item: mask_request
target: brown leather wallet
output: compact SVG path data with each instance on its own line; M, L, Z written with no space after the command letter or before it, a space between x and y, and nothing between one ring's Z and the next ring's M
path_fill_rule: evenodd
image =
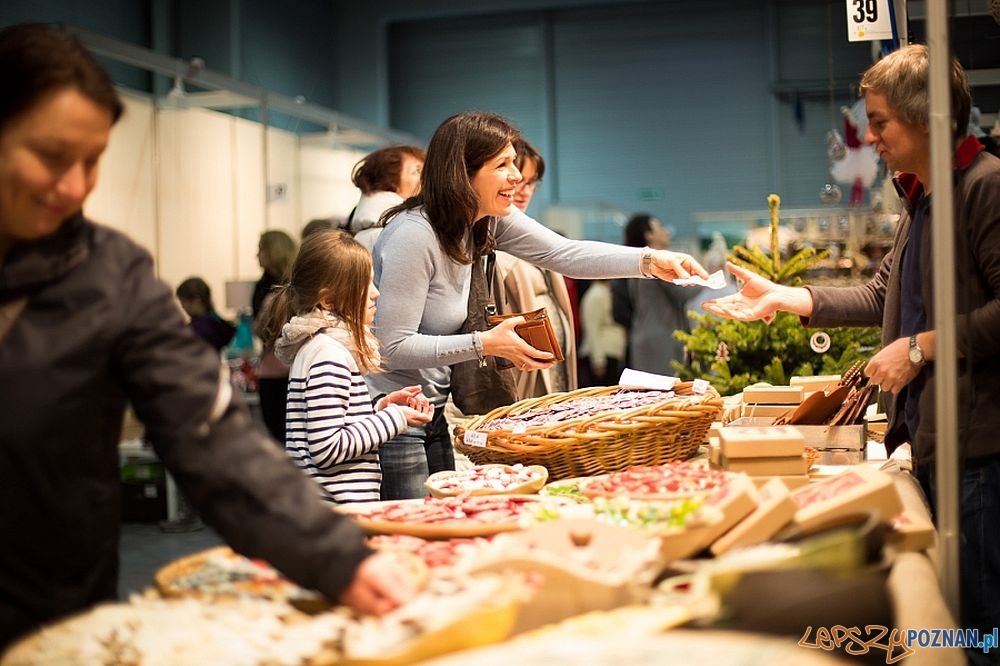
M534 348L552 353L555 361L564 361L564 356L544 307L530 312L514 313L499 315L491 315L486 318L488 326L494 326L506 319L513 317L522 316L526 319L525 323L516 325L515 330L521 338Z

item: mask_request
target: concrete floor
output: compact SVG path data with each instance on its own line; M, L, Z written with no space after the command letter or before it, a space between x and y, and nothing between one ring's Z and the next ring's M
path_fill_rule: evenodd
M121 532L120 557L119 597L126 600L129 594L141 592L146 588L152 586L155 573L159 568L178 558L222 544L221 538L208 527L196 532L168 534L160 531L158 524L154 523L124 523Z

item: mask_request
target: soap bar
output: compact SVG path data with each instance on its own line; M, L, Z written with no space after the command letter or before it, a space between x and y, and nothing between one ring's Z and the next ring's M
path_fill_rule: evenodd
M743 403L749 403L779 405L796 405L801 403L804 397L804 390L802 386L751 386L744 389L743 394Z
M728 458L723 455L722 466L730 472L740 472L753 476L801 475L808 472L808 459L802 454L797 456L785 457Z
M780 405L756 403L743 404L742 412L744 416L749 417L767 418L772 422L779 417L790 417L795 411L798 405Z
M740 458L779 457L801 456L805 447L805 437L795 426L727 426L719 430L719 441L723 455L728 459Z
M855 465L836 475L794 491L792 495L799 507L794 518L794 523L802 529L810 531L845 516L875 511L885 520L902 512L903 506L892 477L877 469L864 465Z
M837 374L831 375L807 376L794 376L790 378L789 383L792 386L798 386L803 388L806 394L819 390L823 390L836 386L841 379L841 375Z
M900 551L923 551L934 546L936 538L936 532L933 524L925 517L909 510L904 510L890 521L890 530L887 535L887 542Z
M718 556L734 548L752 546L763 542L773 536L793 518L797 507L786 485L781 480L774 478L758 489L758 504L753 512L712 544L709 548L713 554Z

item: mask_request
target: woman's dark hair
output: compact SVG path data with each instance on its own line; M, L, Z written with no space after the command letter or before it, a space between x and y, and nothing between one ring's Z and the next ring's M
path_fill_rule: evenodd
M522 138L522 139L515 143L514 146L516 152L515 165L518 169L523 171L523 167L527 159L533 160L535 165L535 181L541 181L544 175L545 169L545 163L543 158L539 151L531 144Z
M474 220L479 208L478 197L471 183L473 177L487 161L521 138L518 130L507 120L498 114L482 112L468 112L450 117L438 127L430 141L422 174L420 192L384 214L383 219L388 219L400 212L422 206L442 248L449 258L461 264L471 264L475 255L480 255L492 249L495 243L487 218ZM469 226L474 222L472 232L470 244Z
M651 221L656 217L647 213L640 213L632 216L627 222L624 231L624 245L631 247L644 247L647 245L646 234L651 230Z
M22 24L0 29L0 104L0 131L12 120L26 112L48 94L65 89L74 89L97 105L108 110L114 123L122 116L124 108L111 80L105 71L75 36L44 24Z
M196 300L201 303L207 313L215 312L215 308L212 299L210 287L204 280L198 277L192 277L185 280L178 285L175 293L178 300Z
M404 156L409 155L421 161L425 161L426 153L422 148L410 145L396 145L379 149L367 155L354 166L351 177L353 184L359 188L363 194L369 194L381 191L395 191L399 188L402 165Z

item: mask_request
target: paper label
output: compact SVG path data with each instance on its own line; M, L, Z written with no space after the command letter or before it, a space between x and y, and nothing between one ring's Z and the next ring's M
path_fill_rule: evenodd
M889 0L846 0L848 40L852 42L859 41L888 40L893 38L891 18L888 4Z
M707 279L697 275L693 275L687 278L677 278L671 281L674 284L684 286L701 286L713 289L721 289L726 287L726 280L724 272L721 269L709 275Z
M624 388L633 389L647 389L668 391L672 390L679 378L640 371L629 368L625 368L622 372L618 383Z
M463 441L467 446L486 447L488 438L488 434L485 432L471 430L467 430L464 434Z

